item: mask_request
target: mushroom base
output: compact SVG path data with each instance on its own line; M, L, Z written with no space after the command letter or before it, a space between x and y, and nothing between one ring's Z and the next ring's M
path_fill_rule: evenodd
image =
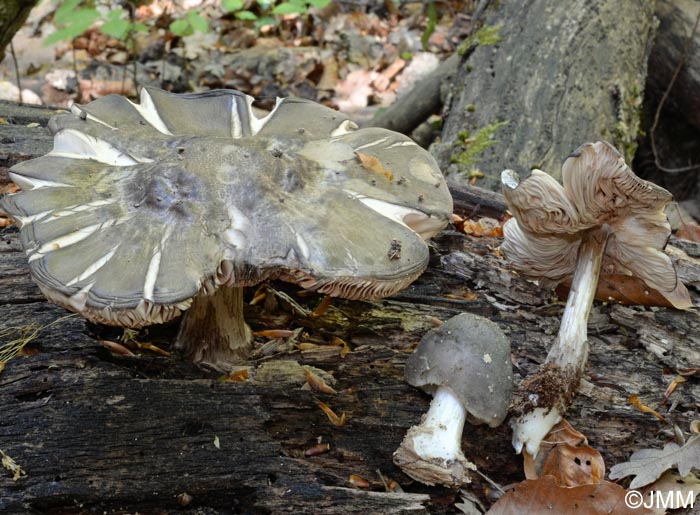
M421 483L431 486L439 484L452 488L457 488L464 484L471 482L469 470L476 470L476 465L466 459L460 451L455 459L445 460L438 458L422 458L416 451L413 445L413 441L419 430L418 426L410 428L401 445L393 454L393 462L401 468L404 473Z
M193 361L205 363L222 368L248 358L252 347L252 332L245 322L243 315L243 288L218 288L211 296L201 294L194 298L192 305L184 315L176 342L176 346L185 356Z

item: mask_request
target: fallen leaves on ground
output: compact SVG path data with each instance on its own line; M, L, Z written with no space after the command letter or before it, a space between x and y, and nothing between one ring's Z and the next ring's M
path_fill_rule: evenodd
M615 302L624 305L636 305L651 306L674 307L662 294L646 285L642 280L636 277L623 274L602 272L600 276L595 298L598 300L608 302ZM556 291L560 298L564 299L568 297L571 279L567 280L558 285Z
M503 222L489 217L483 217L477 220L465 219L460 216L455 214L451 220L457 229L457 230L471 236L478 237L494 237L499 238L503 237Z
M337 427L343 427L346 422L346 415L344 412L339 416L326 404L318 400L318 404L321 409L326 415L332 424Z
M492 507L487 513L491 515L518 515L526 513L530 515L551 514L565 515L574 514L596 515L600 514L631 515L649 514L654 513L643 506L633 509L625 505L625 497L629 493L623 487L603 479L605 474L605 464L599 452L588 445L587 438L564 419L545 437L539 453L534 459L525 455L525 471L527 479L506 492Z
M652 408L643 404L637 395L633 394L629 396L629 400L631 404L641 411L645 413L650 413L660 421L666 424L670 423L662 415Z
M594 515L641 515L654 513L642 506L634 509L625 506L625 497L627 490L614 483L603 481L598 484L588 484L570 488L558 486L553 476L545 476L536 480L526 480L520 483L506 493L486 514L491 515L550 515L554 514L561 515L577 514Z
M632 489L642 487L653 483L667 471L676 467L682 477L687 476L693 468L700 468L700 435L693 435L683 446L673 443L669 443L662 449L642 449L633 453L629 461L615 465L610 470L610 479L618 479L629 476L635 476L630 485Z

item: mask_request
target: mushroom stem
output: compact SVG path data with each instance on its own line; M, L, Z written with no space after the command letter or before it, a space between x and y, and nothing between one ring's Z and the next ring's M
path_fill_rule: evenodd
M195 297L191 306L184 315L176 343L176 348L180 349L185 356L196 362L206 362L212 364L234 363L248 358L252 345L252 332L245 322L243 314L243 288L220 287L211 295L201 294Z
M532 456L536 455L542 441L554 425L560 421L578 385L588 357L587 321L595 297L605 248L609 234L609 228L605 224L583 235L578 252L576 265L569 294L557 337L548 354L545 364L526 385L527 395L522 415L513 421L513 446L519 454L523 448Z
M577 261L566 305L557 337L546 358L546 363L552 363L563 369L573 369L579 376L583 371L588 355L587 322L597 288L603 256L609 233L608 227L604 225L587 233L582 238L578 252Z
M424 459L431 459L454 460L463 455L461 449L461 438L466 418L466 411L464 407L449 388L441 386L436 391L429 409L420 425L415 427L416 431L413 437L413 447L417 454Z
M420 424L410 428L393 457L394 462L409 476L427 485L441 484L451 487L457 487L470 482L469 470L476 470L476 466L466 459L461 449L461 438L466 416L465 408L450 388L441 386L436 390L429 409Z

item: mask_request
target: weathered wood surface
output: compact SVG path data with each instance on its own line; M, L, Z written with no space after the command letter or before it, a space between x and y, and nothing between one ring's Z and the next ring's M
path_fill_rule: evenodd
M502 24L499 34L502 40L494 45L479 47L462 63L454 84L452 98L446 105L442 141L435 149L442 170L452 172L460 168L453 161L466 146L463 142L465 132L472 138L477 131L498 122L509 122L496 131L494 145L478 155L474 166L486 175L478 183L483 187L493 189L498 187L501 169L538 167L557 177L563 159L583 142L603 138L611 141L629 157L637 136L638 106L644 87L647 59L654 35L654 2L647 0L620 2L616 0L578 0L574 2L562 2L558 0L505 1L489 3L484 22L493 26Z
M410 426L416 424L429 404L428 396L402 382L403 365L414 344L434 323L466 310L484 315L498 323L511 339L518 382L543 361L564 307L547 292L511 273L496 251L498 239L472 238L449 228L435 240L430 268L413 286L393 298L374 302L338 302L322 317L301 316L282 300L248 308L246 315L254 330L276 327L305 329L302 341L329 342L334 335L346 340L353 351L343 358L338 347L325 345L303 352L293 345L256 340L261 356L251 362L251 379L233 384L217 381L219 374L179 360L144 351L137 357L114 356L97 339L117 340L119 331L89 324L76 317L55 322L67 312L46 302L31 281L15 228L0 230L0 329L51 323L30 346L38 353L10 361L0 377L0 448L19 463L28 475L16 481L0 470L0 513L169 513L180 509L176 496L185 492L193 496L190 513L454 513L455 492L415 484L392 464L391 455ZM588 375L570 413L570 420L602 452L609 466L624 459L641 446L660 446L672 437L672 428L629 405L628 396L636 393L645 404L657 407L675 370L700 365L700 317L696 310L681 312L660 308L626 307L596 303L588 328L592 345ZM493 479L504 484L522 479L520 460L513 453L507 424L496 429L467 426L463 440L465 454ZM504 207L499 195L453 186L458 213L500 216ZM700 383L693 376L672 395L673 410L659 410L685 430L698 408ZM679 274L689 286L697 304L700 287L699 245L678 241ZM306 379L298 365L317 367L339 393L335 395L315 393L302 388ZM168 349L176 326L154 328L139 338ZM348 418L345 427L334 427L318 406L320 400ZM3 142L0 149L7 165L30 156ZM36 128L32 156L51 147L45 129ZM406 493L386 493L377 472L400 483ZM352 473L368 479L371 488L358 491L347 482ZM327 454L304 456L321 439L332 447ZM296 300L311 309L321 300L314 296ZM15 132L19 127L0 126L0 140ZM295 287L273 284L295 297ZM467 290L477 294L472 301L463 296ZM480 480L471 488L480 493Z

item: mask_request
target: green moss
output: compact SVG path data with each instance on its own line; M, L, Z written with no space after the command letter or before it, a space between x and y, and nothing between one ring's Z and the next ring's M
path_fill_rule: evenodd
M628 163L632 163L637 147L637 143L639 139L643 134L641 127L641 112L643 101L643 95L638 84L635 81L629 89L625 88L621 83L616 84L614 97L617 122L607 131L603 131L605 137L609 137L614 145L620 150Z
M468 104L466 107L466 111L469 112L474 112L476 110L476 106L473 104Z
M451 162L457 164L460 171L464 171L470 169L475 163L478 156L484 151L497 142L495 135L498 129L509 123L505 121L490 124L472 133L465 131L459 133L456 145L463 148L459 151L454 153L451 157Z
M483 26L473 34L467 37L460 45L457 50L458 55L462 55L471 48L478 46L483 46L496 44L502 40L498 33L502 27L502 23L494 26L486 25Z

